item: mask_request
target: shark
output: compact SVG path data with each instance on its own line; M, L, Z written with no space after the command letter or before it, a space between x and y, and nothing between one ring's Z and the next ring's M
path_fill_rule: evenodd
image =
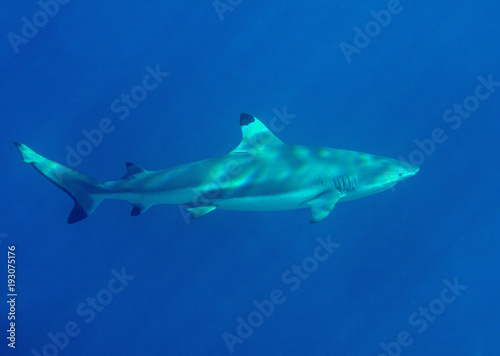
M131 216L140 215L154 205L165 204L176 204L184 207L192 218L199 218L216 209L247 211L271 211L311 208L310 223L317 223L329 215L337 203L357 199L392 188L395 184L415 175L419 171L418 167L407 162L375 155L341 149L285 144L257 118L243 112L239 119L242 135L242 139L238 146L227 154L159 171L149 171L127 161L125 174L120 180L101 182L73 169L45 158L23 144L15 142L24 162L30 164L45 177L64 191L74 200L74 206L66 221L70 224L78 222L91 215L104 199L124 200L133 205Z

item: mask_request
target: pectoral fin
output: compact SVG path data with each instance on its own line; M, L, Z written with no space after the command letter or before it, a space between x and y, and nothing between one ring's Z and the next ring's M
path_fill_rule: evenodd
M336 190L332 191L326 192L319 195L308 203L311 207L311 216L310 223L316 223L328 216L338 201L343 195L343 194Z

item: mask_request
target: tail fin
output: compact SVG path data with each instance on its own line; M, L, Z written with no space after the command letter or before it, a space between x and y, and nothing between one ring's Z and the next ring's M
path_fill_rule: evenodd
M25 163L31 163L33 167L48 179L71 196L75 203L74 207L69 216L67 222L70 224L83 220L93 212L102 201L104 197L102 193L102 183L74 170L47 159L38 154L25 145L15 142L14 143L19 150Z

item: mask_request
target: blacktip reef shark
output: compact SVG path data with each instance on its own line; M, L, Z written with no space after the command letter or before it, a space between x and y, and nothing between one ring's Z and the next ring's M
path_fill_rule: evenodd
M23 144L15 143L25 163L29 163L44 176L71 196L75 203L67 221L71 224L82 220L89 216L104 199L117 199L127 201L133 205L131 216L137 216L156 204L176 204L184 206L195 219L217 209L256 211L288 210L311 207L311 223L316 223L329 215L336 203L356 199L389 189L399 182L416 174L419 168L406 162L374 155L339 149L284 144L259 119L244 113L239 116L243 138L240 144L228 154L160 171L148 171L134 164L126 162L127 172L120 180L100 182L84 174L45 158Z

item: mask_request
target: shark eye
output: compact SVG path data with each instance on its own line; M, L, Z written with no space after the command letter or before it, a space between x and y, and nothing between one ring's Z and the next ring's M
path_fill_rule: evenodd
M400 176L398 177L402 177L404 173L404 171L400 170L402 171L399 171L398 175Z

